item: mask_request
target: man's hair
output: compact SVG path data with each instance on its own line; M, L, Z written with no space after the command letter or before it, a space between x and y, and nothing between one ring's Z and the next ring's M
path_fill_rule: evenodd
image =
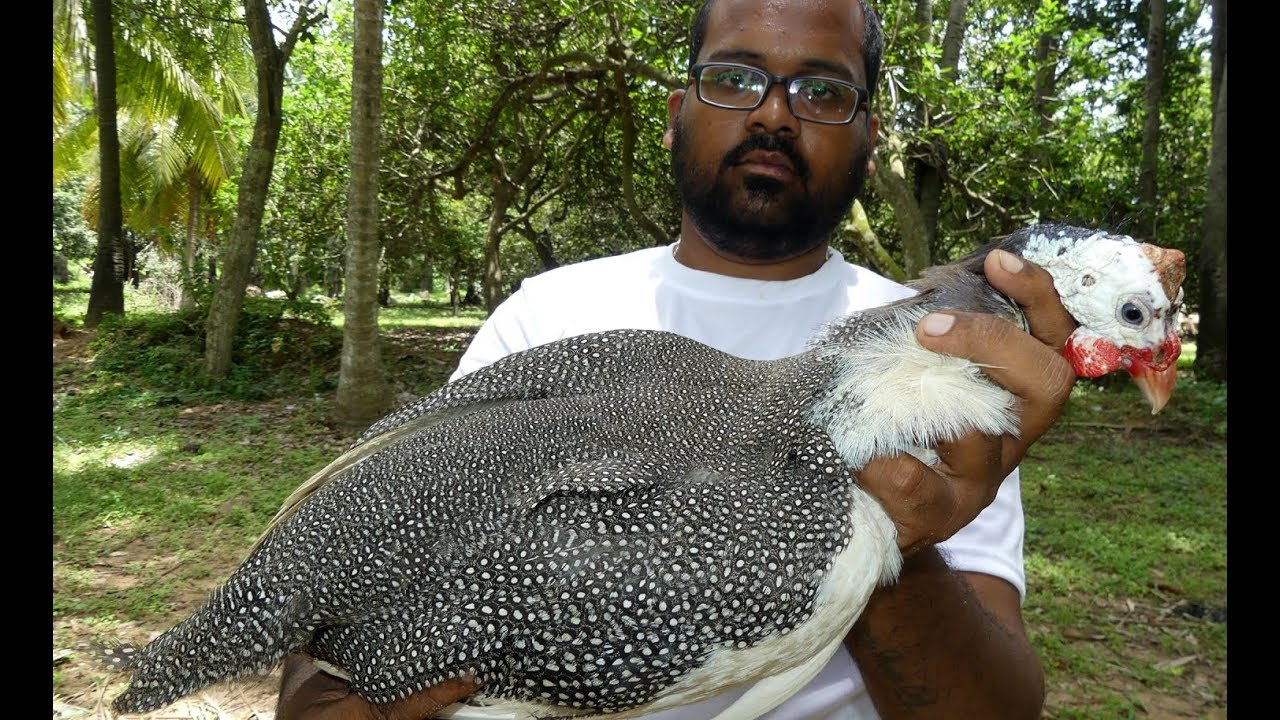
M864 32L862 46L866 67L866 80L871 97L874 96L880 67L883 48L883 40L880 19L867 0L859 0L864 19ZM689 72L691 75L693 66L697 63L705 37L707 22L714 0L704 0L691 27L689 66Z

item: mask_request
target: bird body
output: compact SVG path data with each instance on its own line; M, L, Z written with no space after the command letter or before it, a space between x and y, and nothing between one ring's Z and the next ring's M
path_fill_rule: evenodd
M929 461L935 444L973 429L990 433L1017 432L1012 398L970 362L931 353L915 344L912 327L926 312L941 308L994 312L1024 325L1020 310L981 279L981 253L922 277L918 296L837 321L802 354L774 361L741 360L670 332L622 330L571 337L509 356L375 422L348 452L300 486L242 565L193 616L135 653L133 684L114 703L123 713L154 709L209 684L274 666L288 652L305 651L349 678L354 690L376 703L391 701L449 678L469 674L484 683L479 695L445 715L460 718L627 718L694 702L740 685L757 684L719 717L749 720L777 705L816 674L853 624L874 588L895 580L901 562L893 522L850 475L876 455L912 452ZM1095 237L1087 230L1053 227L1020 231L1005 244L1062 263L1060 248L1100 242L1139 246L1129 238ZM1138 250L1138 274L1120 290L1125 302L1144 301L1149 321L1171 322L1177 311L1163 276ZM1125 356L1170 366L1166 338L1160 352L1134 351ZM1079 355L1094 358L1105 334L1091 328ZM1112 279L1085 286L1112 290Z

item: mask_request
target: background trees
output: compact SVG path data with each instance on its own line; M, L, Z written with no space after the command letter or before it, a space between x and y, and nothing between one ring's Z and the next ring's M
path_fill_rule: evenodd
M1205 310L1203 372L1225 371L1225 0L950 0L881 0L887 50L873 108L882 118L877 174L834 244L852 259L904 278L1029 222L1054 219L1101 225L1184 250L1193 266L1187 285L1188 310ZM525 277L555 265L670 241L678 229L678 210L662 137L667 93L684 84L688 26L695 8L672 0L397 1L384 8L377 232L377 297L386 304L394 293L445 290L456 303L470 298L492 309ZM158 238L157 246L193 265L200 243L220 238L219 291L201 300L207 309L207 369L216 376L229 364L238 301L250 279L295 298L339 297L346 285L342 261L347 248L353 14L350 1L277 3L204 0L181 14L159 0L114 0L104 5L129 21L115 36L120 88L185 88L191 104L152 113L150 132L125 131L142 90L120 93L122 236ZM86 218L103 208L97 162L68 162L99 143L86 129L106 60L88 63L90 9L61 0L55 4L55 150L64 182L83 177ZM148 75L129 57L165 58L171 75ZM162 86L155 77L186 78Z
M98 232L95 261L104 271L95 272L86 323L94 326L104 312L124 312L123 283L134 269L140 246L183 247L182 257L194 260L203 230L199 221L200 207L216 192L236 162L237 144L230 125L246 112L241 92L245 59L235 23L213 17L225 2L210 0L195 5L164 0L84 3L74 0L57 0L54 4L54 135L55 183L82 183L87 186L83 210ZM189 271L182 287L190 289Z

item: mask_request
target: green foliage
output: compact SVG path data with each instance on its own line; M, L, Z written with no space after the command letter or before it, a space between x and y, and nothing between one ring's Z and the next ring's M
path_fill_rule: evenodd
M679 219L665 150L656 142L665 128L667 86L653 80L654 72L677 75L692 6L662 1L630 5L555 1L501 5L461 1L446 3L401 3L389 9L384 107L383 216L388 261L415 257L392 270L416 269L429 262L461 286L478 277L483 265L461 261L463 256L483 258L484 233L473 232L488 225L497 176L514 183L515 195L503 218L511 225L500 249L506 290L520 278L547 268L546 248L558 264L653 244L631 216L622 199L622 109L609 58L628 57L624 83L635 126L635 166L630 173L638 204L673 238ZM472 246L460 253L459 240Z
M392 3L387 7L380 208L387 285L402 285L431 267L460 288L476 283L484 272L486 231L498 176L517 182L499 255L505 290L545 267L654 244L623 203L620 190L629 175L637 204L665 235L675 236L679 215L666 152L658 141L666 127L666 94L682 74L693 4L656 0L626 4L555 0L497 5L464 0ZM944 186L935 261L956 257L984 240L1035 220L1061 220L1133 230L1148 20L1145 3L974 0L969 5L956 79L942 66L943 5L924 34L915 24L913 2L880 2L887 37L884 68L873 109L908 148L943 139ZM257 264L264 285L297 296L314 284L331 296L341 291L348 155L351 11L345 2L331 4L331 18L296 48L288 69L283 130ZM1193 310L1209 124L1205 0L1170 2L1156 241L1188 254L1187 298ZM197 13L171 13L171 2L121 5L123 38L161 67L166 57L188 77L143 69L122 53L122 98L143 97L137 87L176 97L171 90L200 83L211 103L233 100L253 79L242 26L209 19L240 14L231 0L203 0ZM127 207L150 207L148 220L130 210L128 223L138 235L169 245L181 235L182 196L169 193L181 185L138 185L131 179ZM178 136L136 125L124 135L138 141L123 163L137 177L178 178ZM92 135L76 134L76 118L93 121L77 104L74 51L60 53L58 146L91 143ZM902 255L898 223L887 203L868 191L863 197L872 225L891 254ZM202 199L209 225L202 237L229 230L236 195L225 189ZM250 121L224 108L220 128L227 149L247 146ZM625 172L623 130L628 105L635 134L634 167ZM57 37L84 40L63 11ZM624 94L619 95L612 69L621 57Z
M96 235L86 222L81 210L84 204L85 180L80 177L73 177L55 185L53 196L52 220L53 252L69 261L82 260L91 261L96 241Z
M93 345L96 356L95 369L107 378L128 378L150 391L169 395L176 402L222 399L258 400L286 391L324 392L333 388L342 336L332 324L329 309L315 302L246 298L236 337L232 368L227 378L220 382L209 379L203 371L204 308L168 313L136 313L103 321Z
M280 289L297 298L305 288L319 283L325 295L341 295L346 237L346 212L350 154L351 65L350 8L345 4L334 6L331 20L320 25L311 42L298 44L289 60L287 83L282 102L286 120L281 130L272 182L267 200L255 268L261 273L263 289Z
M941 73L939 47L917 40L912 3L879 3L886 27L885 70L874 108L882 117L883 127L913 149L933 140L946 142L945 156L931 158L945 176L934 261L954 259L989 238L1034 221L1059 220L1129 232L1188 253L1187 298L1194 306L1197 256L1209 142L1207 34L1199 24L1209 4L1193 0L1170 3L1160 150L1158 229L1154 239L1134 228L1146 68L1146 3L1082 3L976 0L970 3L956 82ZM863 199L873 226L891 252L900 253L897 222L887 205L872 197ZM942 38L946 15L935 10L932 38ZM905 169L913 180L914 165L907 161Z

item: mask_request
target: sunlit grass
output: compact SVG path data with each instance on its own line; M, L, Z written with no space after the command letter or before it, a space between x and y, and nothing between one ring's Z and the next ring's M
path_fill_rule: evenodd
M74 270L71 273L71 281L67 283L53 283L53 316L74 327L81 326L88 309L89 297L91 289L91 277ZM124 305L126 313L168 312L173 309L150 286L143 284L141 288L135 288L131 282L124 285Z
M449 302L447 292L440 291L432 294L426 300L415 294L392 293L393 304L379 309L378 325L384 331L400 328L478 328L489 315L483 307L471 306L461 306L455 311ZM341 328L344 323L340 307L333 312L335 325Z

